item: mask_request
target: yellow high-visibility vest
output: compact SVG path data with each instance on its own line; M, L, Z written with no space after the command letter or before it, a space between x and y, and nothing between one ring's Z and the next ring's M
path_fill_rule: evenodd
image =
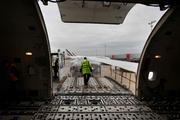
M82 61L80 67L82 71L82 74L89 74L90 73L91 65L89 61L85 59L85 60Z

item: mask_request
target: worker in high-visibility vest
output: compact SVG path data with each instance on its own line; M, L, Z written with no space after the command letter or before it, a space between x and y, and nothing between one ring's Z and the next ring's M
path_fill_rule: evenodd
M88 86L88 82L91 75L90 73L92 72L92 68L91 64L87 59L85 56L84 59L81 63L80 67L80 71L83 75L84 79L84 82L85 86Z

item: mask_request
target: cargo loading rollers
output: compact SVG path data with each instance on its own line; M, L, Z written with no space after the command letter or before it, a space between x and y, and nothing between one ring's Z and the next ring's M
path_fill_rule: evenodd
M64 68L64 72L68 72L68 75L61 81L55 81L56 86L54 89L54 95L51 99L44 101L17 101L19 102L9 104L5 103L4 105L7 109L0 111L0 119L7 120L14 119L18 119L47 120L163 120L167 120L171 118L175 119L179 119L179 108L180 108L178 100L172 102L164 98L155 98L147 103L142 100L137 99L130 90L129 90L124 86L120 85L117 81L107 76L106 69L110 66L106 64L102 64L98 62L92 62L92 66L94 66L94 72L92 77L90 78L88 87L84 87L84 83L83 79L79 73L79 66L77 61L69 60L66 64ZM159 101L159 104L156 102Z

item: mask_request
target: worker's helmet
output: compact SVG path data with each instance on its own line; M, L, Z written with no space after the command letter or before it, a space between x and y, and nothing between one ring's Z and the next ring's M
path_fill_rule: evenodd
M84 59L87 59L85 56Z

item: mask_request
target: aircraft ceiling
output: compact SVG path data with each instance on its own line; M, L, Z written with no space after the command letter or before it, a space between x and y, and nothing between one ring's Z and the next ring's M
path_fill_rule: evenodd
M126 16L130 10L134 5L133 3L128 3L113 2L95 1L78 1L66 0L66 1L58 3L59 9L61 16L62 21L64 22L83 23L97 23L114 24L122 24Z

